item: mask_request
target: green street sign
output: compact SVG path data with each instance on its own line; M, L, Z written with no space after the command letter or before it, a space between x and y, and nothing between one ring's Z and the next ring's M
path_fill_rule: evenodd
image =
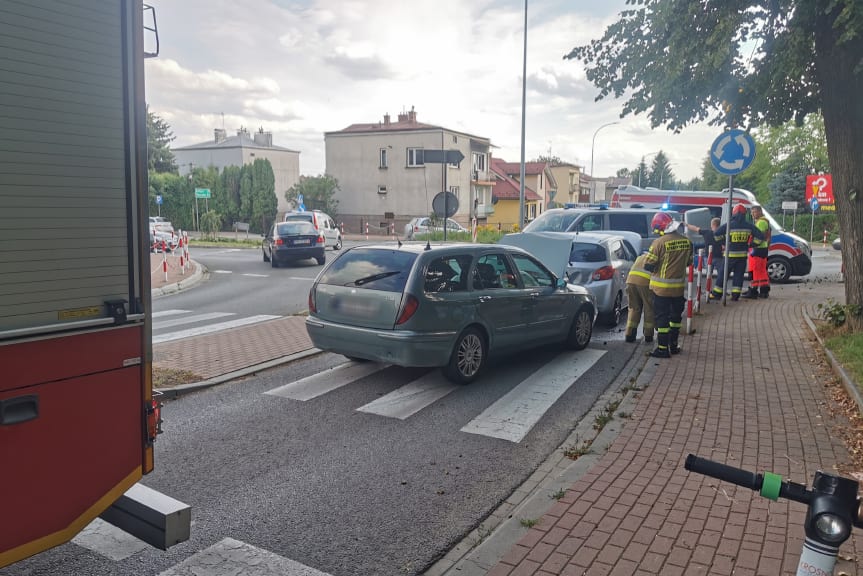
M210 189L204 188L195 188L195 198L200 198L202 199L211 197L211 193Z

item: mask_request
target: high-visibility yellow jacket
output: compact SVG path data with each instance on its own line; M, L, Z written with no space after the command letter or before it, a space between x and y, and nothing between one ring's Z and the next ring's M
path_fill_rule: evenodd
M633 265L626 279L626 284L630 284L640 286L649 286L650 282L651 274L645 267L647 255L646 253L638 256Z
M686 276L687 267L693 262L693 247L691 241L677 231L664 235L654 240L646 256L646 269L651 271L650 289L658 296L671 297L684 296L687 281Z

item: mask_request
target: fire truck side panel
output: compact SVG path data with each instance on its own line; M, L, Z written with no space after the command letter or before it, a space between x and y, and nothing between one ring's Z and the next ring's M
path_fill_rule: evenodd
M131 486L141 478L141 460L142 426L140 410L141 365L136 365L43 383L0 393L0 402L23 397L35 397L38 402L37 416L19 423L0 426L0 459L6 469L2 482L4 494L21 496L4 498L3 526L0 530L0 552L0 557L21 558L27 544L45 538L44 544L51 546L67 541ZM82 355L101 340L91 333L66 337L66 346ZM133 349L140 336L140 329L115 330L113 337L126 339ZM35 357L35 362L46 361Z

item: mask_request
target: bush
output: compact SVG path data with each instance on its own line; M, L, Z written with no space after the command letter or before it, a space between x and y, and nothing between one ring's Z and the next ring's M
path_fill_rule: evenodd
M844 305L837 302L832 298L828 298L826 303L819 303L817 307L820 317L835 327L840 327L844 325L849 316L860 316L863 311L863 306L852 304Z
M222 216L213 210L204 213L200 218L200 226L205 238L215 240L217 237L222 225Z

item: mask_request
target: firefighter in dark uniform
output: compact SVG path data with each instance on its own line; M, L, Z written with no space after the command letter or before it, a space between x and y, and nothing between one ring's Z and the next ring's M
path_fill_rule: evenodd
M731 291L731 301L737 301L741 297L744 276L746 271L750 240L760 241L764 239L763 233L746 219L746 207L741 204L736 204L733 209L730 223L722 224L714 233L716 241L724 244L726 240L726 234L730 237L728 247L728 269L725 274L719 276L710 296L711 299L721 299L725 285L725 277L733 274L733 285Z
M654 314L657 333L657 347L650 355L654 357L667 358L681 351L679 344L679 335L685 303L685 293L687 282L686 274L687 268L693 262L693 247L691 242L682 232L683 223L675 221L667 212L658 212L652 220L653 232L660 235L651 245L646 258L645 269L651 272L650 289L654 296Z

